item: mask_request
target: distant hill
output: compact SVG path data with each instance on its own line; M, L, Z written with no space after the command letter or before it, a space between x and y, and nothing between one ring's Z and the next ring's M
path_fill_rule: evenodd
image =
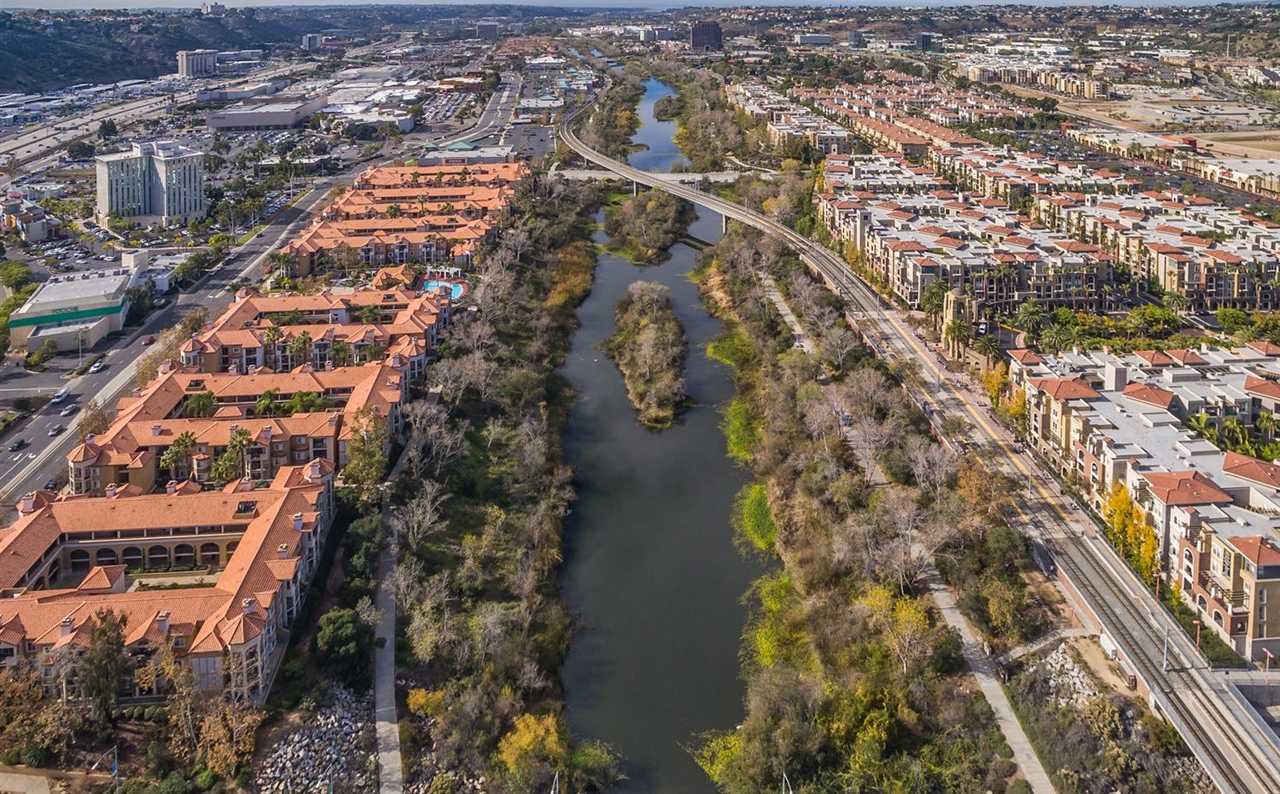
M583 12L546 7L429 5L425 6L301 7L229 9L224 16L205 16L195 12L0 12L0 91L44 91L78 83L147 78L176 71L176 51L184 49L269 49L274 45L297 45L303 33L338 30L367 35L456 20L461 24L478 17L505 17L517 22L552 16L574 16Z

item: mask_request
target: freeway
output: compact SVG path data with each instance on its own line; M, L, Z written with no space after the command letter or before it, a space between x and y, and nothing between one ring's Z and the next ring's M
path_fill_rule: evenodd
M151 315L146 322L106 353L104 370L69 380L70 399L63 403L45 407L6 439L22 438L32 445L18 453L0 452L0 505L12 505L19 495L43 487L46 482L66 474L65 456L79 440L74 428L77 416L62 417L58 414L63 407L93 398L101 405L112 406L117 398L135 386L137 361L146 351L147 338L173 326L183 316L202 309L211 319L227 307L234 296L233 284L256 283L268 274L265 265L269 254L293 236L309 219L310 214L325 201L331 189L347 185L369 164L358 164L345 174L317 180L292 207L286 208L272 218L260 233L237 248L193 289L180 295L177 300ZM492 136L510 120L516 108L522 84L518 75L504 75L504 88L494 93L475 125L466 131L431 142L438 147ZM51 428L61 423L69 428L58 436L48 436Z
M586 160L628 180L673 194L783 240L850 305L849 314L880 358L918 362L914 395L936 426L946 413L959 413L969 420L967 434L982 456L1028 487L1014 499L1029 534L1042 538L1055 554L1061 575L1080 597L1076 606L1099 623L1120 649L1125 661L1150 691L1152 701L1180 733L1219 789L1230 794L1280 791L1277 740L1245 712L1224 679L1206 669L1201 655L1161 606L1098 533L1090 517L1068 497L1004 429L991 421L982 398L961 378L953 378L897 312L884 306L880 298L834 253L763 214L628 165L589 148L573 133L572 122L588 105L564 118L558 131L563 142Z

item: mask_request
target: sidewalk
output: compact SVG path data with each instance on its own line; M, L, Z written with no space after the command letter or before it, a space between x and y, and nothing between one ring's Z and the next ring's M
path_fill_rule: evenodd
M959 610L953 592L942 583L939 575L931 566L927 581L931 595L945 622L959 633L962 641L962 652L968 666L993 711L996 721L1013 753L1014 759L1035 794L1054 794L1055 789L1034 748L1025 733L1001 684L993 674L990 660L980 647L973 629L968 620Z
M378 623L375 635L374 692L375 722L380 794L400 794L403 790L403 771L399 732L396 693L396 603L392 582L398 549L396 530L390 519L389 511L385 506L382 512L383 527L390 539L379 560L378 576L379 584L376 602ZM386 477L387 484L395 481L408 458L402 454Z

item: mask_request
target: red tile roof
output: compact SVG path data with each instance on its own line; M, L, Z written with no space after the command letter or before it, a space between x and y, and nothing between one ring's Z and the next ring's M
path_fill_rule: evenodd
M1208 477L1197 471L1182 471L1180 472L1144 472L1139 475L1148 482L1153 494L1166 505L1176 505L1229 504L1233 502L1232 497L1220 488Z

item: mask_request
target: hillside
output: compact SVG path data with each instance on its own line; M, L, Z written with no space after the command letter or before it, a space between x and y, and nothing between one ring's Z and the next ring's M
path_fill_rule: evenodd
M269 49L277 45L295 46L304 32L339 31L365 36L431 25L442 32L476 17L504 17L520 22L549 16L572 16L581 12L560 9L507 6L438 6L300 7L230 9L225 16L204 16L197 12L0 12L0 85L7 91L43 91L83 82L101 82L152 77L176 71L176 51L183 49Z

